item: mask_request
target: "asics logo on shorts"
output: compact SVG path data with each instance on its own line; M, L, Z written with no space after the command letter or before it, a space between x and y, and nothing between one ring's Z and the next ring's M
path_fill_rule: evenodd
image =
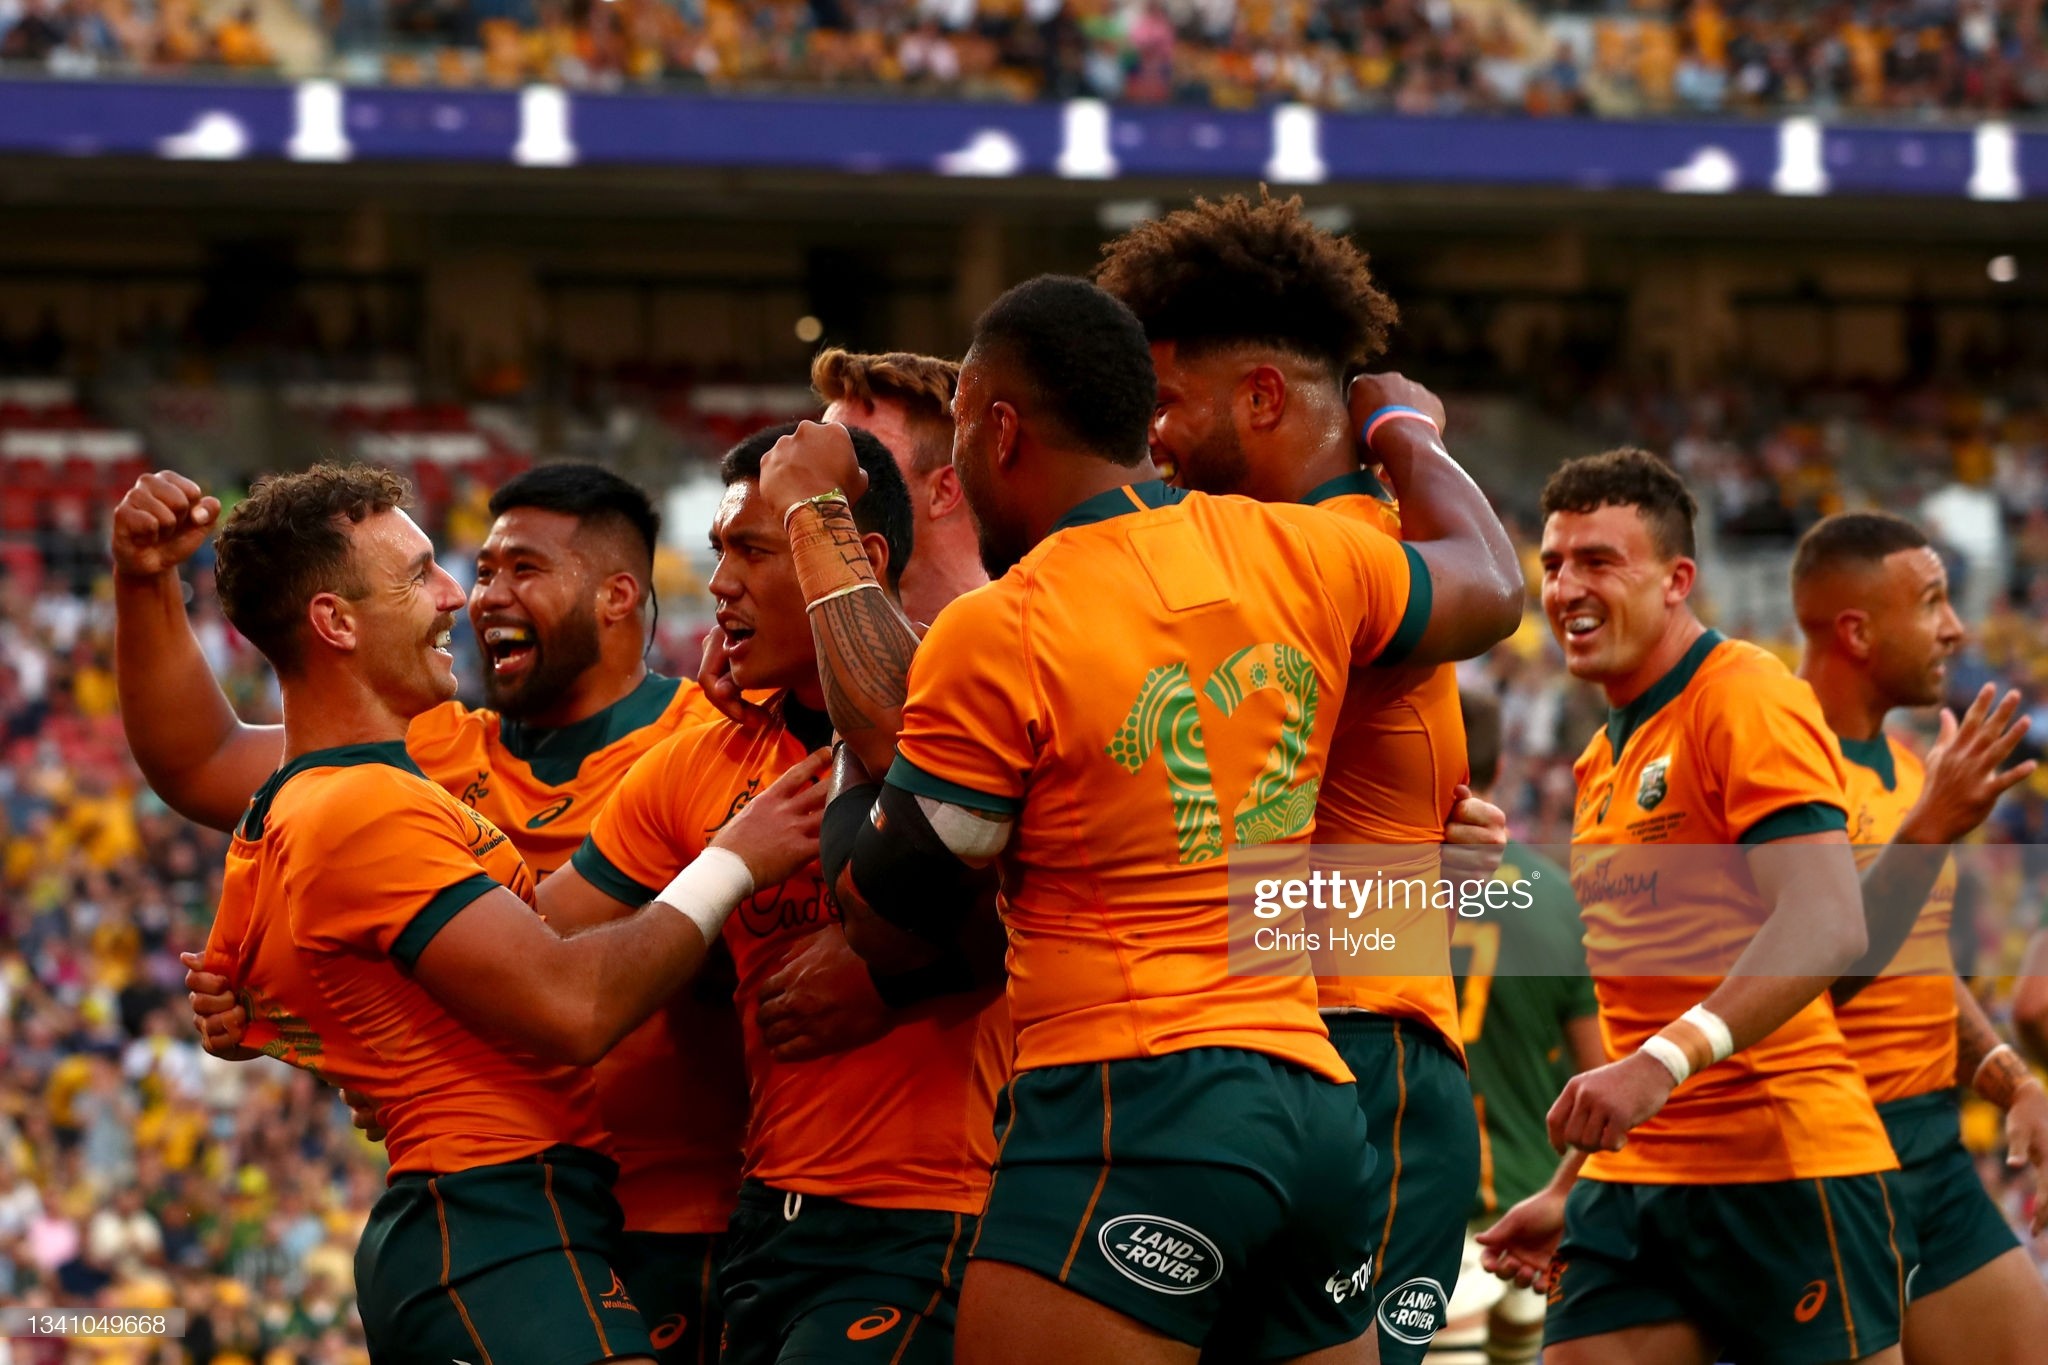
M887 1333L902 1321L901 1311L893 1307L879 1306L875 1311L859 1319L848 1327L845 1334L849 1341L864 1342Z
M1796 1321L1803 1324L1810 1322L1817 1316L1826 1302L1828 1294L1827 1282L1817 1280L1810 1283L1794 1308L1794 1316Z
M1130 1280L1161 1293L1177 1295L1194 1294L1217 1283L1224 1269L1219 1248L1201 1232L1178 1221L1149 1215L1125 1215L1106 1221L1098 1234L1098 1247L1113 1268Z
M1427 1345L1447 1320L1448 1296L1439 1282L1426 1277L1417 1277L1404 1282L1382 1296L1378 1311L1378 1321L1383 1329L1398 1340L1413 1345Z
M688 1324L686 1317L681 1314L670 1314L650 1329L649 1337L650 1343L656 1350L665 1350L681 1339L687 1330Z

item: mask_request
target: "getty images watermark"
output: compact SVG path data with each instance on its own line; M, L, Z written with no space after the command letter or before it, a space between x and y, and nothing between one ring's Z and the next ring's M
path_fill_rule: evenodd
M1405 976L1722 976L1735 967L1770 912L1759 886L1782 885L1800 898L1796 914L1837 913L1885 919L1887 891L1909 880L1878 863L1881 847L1810 842L1754 845L1513 845L1505 853L1435 845L1262 845L1233 849L1228 860L1230 975ZM1947 850L1940 877L1922 901L1903 907L1908 920L1922 920L1878 975L1952 975L1944 929L1960 894L1982 942L1997 934L2018 942L2036 927L2048 895L2048 860L2039 849L2010 845L1958 845ZM1806 938L1794 935L1761 960L1751 953L1744 974L1804 976L1832 970L1808 959ZM1818 904L1832 891L1842 905Z

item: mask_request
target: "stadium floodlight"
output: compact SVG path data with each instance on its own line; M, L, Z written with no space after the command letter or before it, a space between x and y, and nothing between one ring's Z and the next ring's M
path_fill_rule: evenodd
M1997 201L2017 200L2023 197L2023 187L2019 171L2019 144L2011 125L2003 122L1988 122L1977 126L1974 139L1973 171L1966 190L1973 199Z
M1779 126L1779 162L1772 181L1774 192L1783 195L1825 195L1829 189L1829 180L1824 161L1824 130L1819 120L1809 117L1784 119Z

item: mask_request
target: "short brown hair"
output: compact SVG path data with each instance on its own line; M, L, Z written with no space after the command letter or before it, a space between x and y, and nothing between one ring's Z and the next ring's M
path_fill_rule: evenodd
M412 491L408 482L390 470L376 466L319 464L301 473L278 475L262 480L227 518L216 541L216 586L221 606L230 623L263 653L281 675L295 671L302 661L300 630L309 602L320 593L333 592L353 601L369 590L352 558L346 525L409 504Z
M1545 519L1558 512L1587 513L1608 505L1635 507L1648 525L1655 549L1666 558L1696 556L1695 525L1698 503L1675 471L1656 455L1638 448L1626 447L1568 461L1554 473L1542 489L1540 505Z
M916 447L908 453L911 470L924 474L950 462L953 433L951 406L957 386L960 367L958 362L912 353L856 354L837 347L821 351L813 360L810 373L811 386L826 406L840 401L872 406L877 400L892 400L904 405Z
M1798 543L1790 576L1795 590L1822 572L1847 567L1874 568L1895 553L1929 547L1928 536L1910 520L1885 512L1855 512L1830 515L1809 529Z
M1198 198L1193 206L1137 226L1104 246L1095 282L1132 309L1144 325L1148 339L1199 351L1245 344L1264 344L1321 364L1339 381L1347 370L1369 364L1385 351L1389 329L1399 320L1396 305L1374 282L1366 255L1350 239L1324 231L1306 218L1299 196L1278 201L1262 188L1257 202L1237 194L1215 202Z

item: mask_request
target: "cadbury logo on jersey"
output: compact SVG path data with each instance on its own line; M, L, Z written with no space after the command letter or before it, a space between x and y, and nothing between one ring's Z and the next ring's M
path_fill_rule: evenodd
M1671 760L1668 755L1647 763L1641 773L1636 795L1636 799L1640 808L1646 811L1652 810L1662 803L1668 793L1668 776Z
M526 824L526 829L537 830L553 823L569 810L575 799L573 795L564 795L531 816Z
M1171 1295L1192 1295L1218 1282L1223 1268L1220 1250L1200 1231L1174 1220L1143 1214L1122 1216L1105 1221L1098 1234L1098 1245L1109 1264L1128 1279L1155 1291Z

